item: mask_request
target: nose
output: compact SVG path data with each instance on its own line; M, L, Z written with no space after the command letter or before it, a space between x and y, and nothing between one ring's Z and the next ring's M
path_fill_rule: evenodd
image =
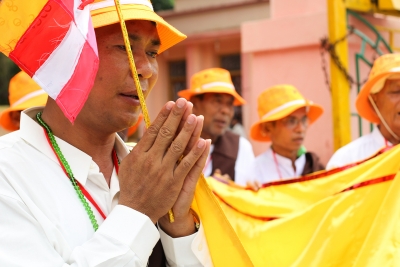
M142 53L134 55L134 60L139 78L144 79L148 79L152 77L153 73L153 67L147 56L145 52Z
M233 115L233 106L231 104L227 103L223 103L223 105L222 103L220 109L223 114L228 114L229 116L232 112Z
M301 133L306 131L307 127L307 125L305 125L300 119L297 123L297 124L294 129L297 132Z

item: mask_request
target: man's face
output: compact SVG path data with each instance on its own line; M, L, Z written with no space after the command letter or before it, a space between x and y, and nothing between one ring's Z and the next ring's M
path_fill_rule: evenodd
M391 129L398 135L400 135L400 79L394 80L386 80L383 89L377 93L372 95L372 97L376 104L382 116L385 120Z
M193 113L197 115L204 115L204 120L203 129L201 134L202 138L209 138L214 141L219 136L223 135L229 127L231 121L234 114L234 97L228 94L211 93L207 93L200 96L196 96L191 99L193 103Z
M77 119L84 120L84 123L103 131L116 132L126 128L132 125L137 121L140 110L140 104L137 92L130 68L120 27L117 23L109 26L103 27L96 29L96 35L98 47L100 64L93 87L87 100ZM160 45L160 41L157 33L155 24L149 21L135 20L126 22L132 50L142 90L146 98L156 82L158 74L158 65L156 59Z
M273 147L276 148L278 147L289 152L297 152L303 143L308 125L308 119L306 111L306 108L300 108L295 111L286 117L282 119L272 122L266 122L261 125L263 131L266 135L270 137Z

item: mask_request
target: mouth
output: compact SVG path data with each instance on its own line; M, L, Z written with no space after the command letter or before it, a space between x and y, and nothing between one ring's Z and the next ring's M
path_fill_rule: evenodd
M140 105L140 101L136 91L131 91L133 92L127 92L121 93L119 94L125 102L129 104L130 105L134 106L138 106Z
M304 138L300 137L298 138L291 139L295 142L298 143L302 143L304 140Z
M136 100L139 100L139 98L137 94L136 95L136 91L135 93L122 93L119 95L126 97L132 98Z
M215 122L218 126L223 127L225 127L227 124L227 122L223 120L215 120Z

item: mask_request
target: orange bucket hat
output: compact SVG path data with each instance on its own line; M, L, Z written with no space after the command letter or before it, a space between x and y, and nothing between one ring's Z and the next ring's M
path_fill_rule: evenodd
M370 94L378 93L383 87L387 79L395 78L400 79L400 54L386 54L376 59L374 63L367 81L361 90L357 97L356 102L356 107L359 114L362 117L373 123L380 123L380 119L374 110L370 102L369 98Z
M152 4L149 0L120 0L123 17L126 20L146 20L155 22L157 26L157 30L161 43L159 53L160 53L171 47L187 37L154 12ZM91 5L90 3L91 15L94 28L97 28L117 23L119 23L119 18L115 6L114 0L96 0Z
M242 105L246 103L244 99L237 93L233 84L231 78L229 71L221 68L211 68L199 72L193 75L191 79L190 89L183 90L178 92L178 95L188 100L193 96L206 93L224 93L232 95L234 98L234 105L237 106Z
M38 106L45 106L47 99L47 95L45 91L41 89L41 87L33 81L29 75L22 71L17 74L10 80L9 89L9 97L10 107L2 112L0 116L0 125L5 129L11 131L19 130L12 122L9 114L13 111L19 111L24 110L31 107Z
M276 85L263 91L258 98L258 112L260 120L251 127L250 132L250 137L255 140L260 141L270 141L269 137L262 135L261 128L261 124L265 122L274 121L281 119L289 115L298 109L304 107L308 109L307 115L311 124L321 116L323 112L323 108L309 100L306 100L294 86L290 85Z

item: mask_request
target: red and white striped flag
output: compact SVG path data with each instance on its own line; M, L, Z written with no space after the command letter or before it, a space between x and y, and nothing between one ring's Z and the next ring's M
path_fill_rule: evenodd
M99 61L96 41L88 4L94 0L0 0L0 51L13 60L18 66L32 77L58 104L68 119L73 122L83 106L93 85L98 68Z

